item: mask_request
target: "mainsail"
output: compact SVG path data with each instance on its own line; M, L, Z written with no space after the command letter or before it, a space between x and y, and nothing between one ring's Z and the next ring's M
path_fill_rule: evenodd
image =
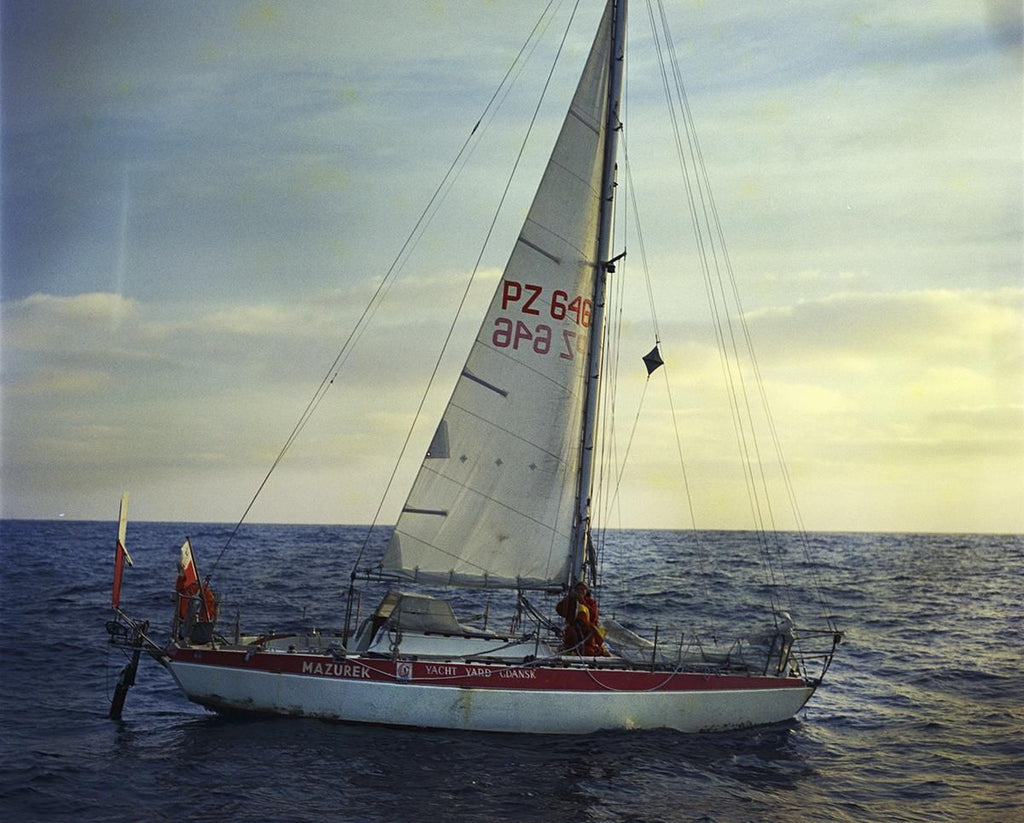
M612 12L609 4L533 203L447 407L398 520L383 561L385 571L425 582L487 587L548 588L568 582L577 478L581 451L581 421L586 360L593 308L591 300L597 268L602 156L604 149Z

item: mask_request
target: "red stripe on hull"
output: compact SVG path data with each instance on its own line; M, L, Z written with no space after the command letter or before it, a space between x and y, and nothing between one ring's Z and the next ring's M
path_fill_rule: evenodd
M174 647L167 654L174 661L230 669L331 679L389 682L408 682L425 685L480 689L501 689L563 691L666 691L759 690L779 688L799 688L806 685L801 678L689 672L678 672L541 665L521 666L494 663L428 662L351 656L338 658L321 655L269 652L256 653L228 650L214 650Z

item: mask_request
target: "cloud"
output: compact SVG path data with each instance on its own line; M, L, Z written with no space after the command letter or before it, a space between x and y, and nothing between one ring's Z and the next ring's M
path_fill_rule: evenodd
M67 396L86 396L95 394L110 386L112 382L111 376L106 372L86 369L54 368L39 370L21 381L10 389L19 394L50 396L56 395Z
M372 291L368 285L353 295L335 291L306 302L169 306L95 292L71 297L40 294L2 303L3 385L3 469L6 480L5 506L37 508L31 495L53 496L44 489L76 488L75 494L97 493L100 485L118 486L120 477L138 477L161 486L184 472L199 485L227 483L234 492L207 513L226 520L238 513L238 501L253 491L322 378L333 375L327 370ZM397 456L445 329L423 306L441 304L454 310L466 282L465 274L399 282L386 300L378 325L342 365L342 373L285 463L285 471L332 472L332 489L352 480L345 467L373 464L375 478L387 475L386 462ZM492 289L496 272L480 273L483 291ZM363 514L372 507L370 487L362 486Z
M775 428L807 516L818 522L852 523L870 511L879 517L876 528L1019 531L1013 501L1024 469L1024 288L990 290L932 290L884 293L841 292L780 307L752 311L747 318ZM722 384L722 367L709 333L698 324L673 322L661 325L675 417L698 514L721 524L743 522L745 498L728 494L725 478L742 481L732 411ZM647 390L642 419L655 425L635 437L627 475L667 477L677 460L671 433L672 417L664 388L656 374ZM751 403L763 458L771 455L769 428L758 404L758 379L744 366L745 388L737 385L741 404ZM677 485L675 505L663 486L646 489L668 512L684 498ZM934 500L950 500L950 487L959 484L965 490L963 506L941 509ZM635 410L622 391L618 419L632 420ZM905 502L902 513L886 502L887 493ZM644 506L643 496L630 499L630 506Z
M1024 452L1019 416L1024 396L1024 289L1000 289L988 292L936 290L904 293L846 293L785 308L753 312L749 319L751 334L759 351L762 369L773 393L785 398L785 413L803 421L804 437L815 437L823 449L830 434L850 444L872 442L882 436L895 451L906 445L907 460L924 453L912 444L935 444L935 453L991 449L1000 443L1007 457L1020 460ZM814 375L813 383L844 402L823 405L824 414L815 415L813 404L802 409L790 384L793 379L806 383Z
M4 6L3 440L4 512L65 510L60 491L73 487L85 513L125 480L219 518L233 517L284 439L529 29L518 4L380 2L364 13L334 5L287 5L65 4L44 2ZM1022 246L1020 11L1016 3L938 4L912 8L871 0L851 6L669 3L682 68L755 343L788 451L812 487L819 523L834 523L827 504L849 492L896 523L884 491L897 475L909 507L940 515L914 488L934 490L940 476L989 492L995 509L1020 462ZM479 147L460 181L471 202L447 202L444 223L456 231L426 235L351 361L296 449L287 470L315 476L319 492L371 510L365 477L386 475L446 328L437 315L453 313L496 202L484 180L505 182L509 164ZM705 305L684 202L671 199L672 161L647 155L663 145L643 124L660 94L651 45L632 44L627 134L653 276L669 274L673 295L657 294L679 413L698 440L687 451L713 472L735 436L718 426L730 413L715 379L722 371L696 309ZM475 317L504 259L536 180L530 170L515 184L469 301ZM651 392L648 402L660 431L636 440L635 457L660 470L669 439L667 404ZM531 112L509 99L487 133L517 147ZM542 160L564 103L554 89L526 157ZM637 517L657 517L678 507L649 488L637 501ZM563 86L586 50L589 33L568 41ZM465 320L449 356L460 357L477 321ZM641 314L626 308L627 340ZM647 26L634 9L634 34Z
M876 363L913 360L924 366L930 358L936 363L966 360L1003 376L1020 367L1020 336L1024 326L1024 289L1005 288L992 291L940 289L909 292L843 292L781 308L753 310L747 319L756 342L772 353L767 356L783 361L795 358L842 363L866 359Z

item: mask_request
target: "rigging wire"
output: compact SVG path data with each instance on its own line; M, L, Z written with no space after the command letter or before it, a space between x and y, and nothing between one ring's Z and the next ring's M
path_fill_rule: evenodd
M752 519L756 525L761 557L773 612L779 611L774 565L768 547L762 503L764 496L758 493L755 466L760 457L752 429L752 416L747 394L733 322L723 281L720 257L724 252L717 243L713 227L718 221L713 202L709 205L709 181L697 138L662 2L657 0L658 15L649 0L647 6L665 95L668 102L677 155L687 193L687 199L713 327L739 451L742 456L743 473Z
M753 518L757 525L774 612L780 609L775 590L777 584L772 549L779 558L779 574L786 585L782 540L778 535L765 464L755 432L751 398L741 363L739 335L774 450L784 488L808 565L812 568L817 596L827 622L831 623L816 566L811 557L809 543L758 362L699 141L697 136L668 21L662 1L657 0L660 35L651 3L647 2L666 94L669 99L674 85L689 151L684 152L674 105L672 118L681 168L684 174L695 232L724 373L726 378L737 437L744 460L745 475ZM699 199L702 219L698 220L694 188ZM665 52L669 57L672 83L665 65ZM729 309L730 297L735 308L736 324ZM691 157L693 179L691 183L687 156ZM769 545L768 531L775 535L774 545Z
M576 0L573 7L538 100L487 230L472 270L450 326L408 430L399 455L384 490L363 544L353 564L353 578L368 545L374 528L378 521L399 469L402 464L423 409L433 387L441 364L450 344L455 329L487 248L524 155L529 139L532 134L568 36L581 0ZM542 21L553 3L549 3L542 15ZM539 20L530 36L541 26Z
M509 78L522 70L523 56L529 48L536 48L538 33L549 18L549 11L559 0L550 0L546 6L476 121L385 273L300 416L220 551L206 578L208 582L278 466L307 424L331 387L397 278L415 247L454 184L483 133L506 98L514 82L510 83ZM460 311L466 294L459 306Z
M601 459L599 494L604 495L604 466L619 467L614 477L612 490L606 496L604 523L610 522L612 511L621 505L621 486L633 440L641 417L651 373L648 373L621 461L617 458L615 414L617 403L615 391L622 353L621 343L625 286L625 264L628 259L624 257L612 302L616 307L615 322L609 324L608 343L605 350L613 364L610 379L604 381L606 393L601 407L607 409L602 440L602 452L610 452L610 459ZM628 117L624 115L622 119L623 160L625 169L624 188L628 195L617 199L622 218L616 221L616 231L624 235L621 243L624 249L629 245L625 237L632 226L638 246L648 307L656 348L660 348L662 342L657 314L657 307L644 238L640 211L636 196L637 188L633 179L628 146ZM678 422L672 397L667 365L662 364L677 450L692 531L697 550L697 558L706 597L711 599L704 567L706 549L697 528L695 511L683 454ZM623 105L624 113L628 104L628 81L624 84ZM602 536L602 559L605 541ZM622 522L620 512L616 522ZM627 60L625 71L630 67Z
M639 254L656 348L662 346L657 314L657 306L643 232L643 224L637 199L637 187L634 182L625 133L623 137L626 188L628 195L624 200L625 224L632 227L639 250ZM705 572L705 556L707 551L698 529L679 427L668 374L668 363L663 363L660 368L663 372L684 491L697 553L698 566L706 597L710 600L710 593ZM622 460L613 463L619 467L611 494L609 508L621 500L620 492L634 436L643 412L644 402L651 375L649 372L644 385ZM620 298L618 322L621 326L622 312L622 301ZM616 347L616 369L621 347ZM615 437L609 436L613 444Z
M666 395L668 401L685 497L691 525L691 530L695 543L698 568L705 592L705 597L710 601L710 592L705 567L706 547L698 529L696 515L683 451L679 425L672 394L668 363L663 363L661 367L665 381ZM660 347L661 338L657 320L657 312L652 279L650 273L641 224L639 207L636 201L636 187L632 181L632 169L627 155L626 164L627 174L641 259L656 345Z

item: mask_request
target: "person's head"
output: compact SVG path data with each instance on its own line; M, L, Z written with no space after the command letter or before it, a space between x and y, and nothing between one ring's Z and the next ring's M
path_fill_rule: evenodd
M582 597L587 595L588 591L588 586L584 581L580 581L575 585L574 590L577 595Z

